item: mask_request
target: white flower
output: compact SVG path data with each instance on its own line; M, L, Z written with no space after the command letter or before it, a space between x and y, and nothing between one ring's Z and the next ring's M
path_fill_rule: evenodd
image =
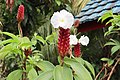
M70 45L76 45L78 41L78 38L77 40L76 35L70 35Z
M55 12L51 18L51 23L55 29L56 28L61 27L65 29L70 28L71 28L74 23L74 16L70 13L65 10L61 10L60 12Z
M81 43L83 45L87 46L89 42L89 38L88 37L83 35L84 36L81 36L80 40L79 38L79 43Z

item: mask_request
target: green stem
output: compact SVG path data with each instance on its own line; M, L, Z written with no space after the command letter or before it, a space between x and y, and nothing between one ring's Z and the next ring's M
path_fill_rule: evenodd
M22 29L20 24L22 23L20 22L18 22L18 29L20 37L23 37Z

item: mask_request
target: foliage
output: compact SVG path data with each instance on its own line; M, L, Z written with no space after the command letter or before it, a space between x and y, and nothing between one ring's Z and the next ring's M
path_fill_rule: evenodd
M3 46L0 51L0 59L5 59L11 60L13 58L18 61L15 61L17 62L13 64L16 65L17 65L18 68L14 71L14 70L10 73L6 79L8 80L12 80L12 78L16 77L18 80L24 77L21 76L24 75L26 72L26 74L30 80L40 80L38 79L45 80L50 80L52 79L57 80L61 80L61 78L65 80L73 80L73 76L75 79L75 80L79 79L80 80L85 80L87 79L92 80L92 77L93 75L93 79L95 76L94 69L90 63L86 61L81 58L73 58L73 59L65 57L63 66L59 65L54 66L53 64L48 61L45 61L40 58L41 56L39 53L33 53L37 51L36 50L34 46L36 45L37 40L38 40L44 44L45 43L46 43L44 39L40 36L35 35L32 39L31 42L28 37L22 37L22 38L15 35L11 33L5 32L1 32L1 34L4 34L12 38L5 40L3 40L0 44L0 45L4 45ZM32 48L32 53L26 53L25 50L30 49L28 48ZM41 70L36 70L35 66ZM86 79L82 76L84 76L87 75ZM60 76L67 76L65 77L58 77ZM66 75L63 75L63 73L66 73ZM92 74L92 76L91 76L90 74ZM33 40L34 37L34 42ZM18 59L19 57L19 60L17 60ZM37 58L38 56L39 58ZM88 67L88 71L87 69ZM47 38L48 40L48 37ZM27 54L29 55L26 55Z
M76 5L74 4L73 4L71 0L15 0L13 9L11 14L10 10L5 9L6 7L5 0L2 0L0 3L2 3L1 7L2 11L1 10L3 20L0 20L3 24L3 32L0 32L1 35L5 36L0 43L0 59L3 63L2 64L2 72L3 78L4 76L6 80L13 80L14 77L17 80L66 80L93 80L95 77L95 73L94 69L91 64L87 61L86 61L79 57L80 58L73 58L65 57L64 62L63 64L57 63L61 61L60 60L57 53L57 42L58 36L57 29L52 28L51 24L50 23L50 17L52 16L53 12L59 10L63 8L69 9L70 12L70 10L71 4ZM23 30L23 37L20 36L22 35L16 35L14 34L18 34L17 25L16 15L18 7L22 3L25 7L25 19L22 21L21 26ZM83 1L79 1L78 7L80 6L79 4L83 4ZM58 56L58 60L57 62L57 58ZM32 34L35 33L34 35ZM86 77L83 76L88 76Z
M120 58L119 56L120 54L119 52L120 48L119 36L119 32L120 28L119 30L120 26L120 15L118 14L113 14L112 11L108 11L108 12L103 15L103 16L98 19L102 21L100 22L104 22L107 21L106 24L107 25L111 25L107 28L109 29L105 32L104 36L109 38L107 39L111 41L109 41L104 45L107 46L111 46L111 54L110 52L111 56L108 58L103 58L100 60L105 61L108 63L104 65L105 67L103 67L103 70L107 68L106 67L111 67L112 66L113 67L110 72L106 71L106 74L101 78L105 78L103 79L107 78L107 80L109 80L111 77L113 73L113 71L116 67L120 61L119 62ZM116 39L113 39L114 38ZM107 77L104 77L105 76Z

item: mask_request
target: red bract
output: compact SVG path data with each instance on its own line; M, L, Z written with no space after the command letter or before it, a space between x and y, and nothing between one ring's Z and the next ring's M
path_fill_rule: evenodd
M6 9L10 8L9 7L10 0L6 0Z
M10 7L10 12L12 12L12 9L14 4L14 0L6 0L6 9L9 9Z
M18 9L17 17L17 21L20 22L24 19L24 5L20 5Z
M10 12L12 12L12 9L14 4L14 0L10 0Z
M76 57L80 57L81 54L80 43L76 43L78 44L74 45L74 56Z
M70 40L69 35L70 37L70 29L66 28L68 29L63 29L61 26L60 28L58 42L58 49L60 57L63 58L67 55L70 47L70 43L69 45Z

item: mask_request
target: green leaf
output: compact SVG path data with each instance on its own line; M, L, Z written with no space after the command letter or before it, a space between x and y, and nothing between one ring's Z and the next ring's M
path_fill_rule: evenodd
M9 43L15 42L17 41L12 39L8 39L3 41L2 42L1 40L0 45L8 44Z
M111 52L112 55L120 49L120 45L116 46L113 46L111 50L112 54Z
M36 45L37 44L37 40L34 38L31 39L32 45Z
M110 22L111 24L114 20L114 19L110 19L106 24L107 26Z
M73 80L72 70L70 68L63 66L57 65L54 70L53 72L54 80Z
M80 77L75 74L74 75L74 79L77 80L82 80L81 77Z
M20 80L20 79L22 76L23 71L21 70L16 70L12 72L8 75L6 80Z
M116 40L112 39L109 39L115 43L115 45L120 45L120 42Z
M54 65L48 61L40 61L39 63L35 63L35 65L39 67L42 71L49 71L54 69Z
M107 19L107 18L112 17L112 11L110 11L106 13L102 16L102 22Z
M53 76L53 70L49 71L47 71L42 73L35 79L33 80L51 80Z
M110 32L113 30L114 26L110 26L108 29L109 33Z
M5 56L12 50L13 50L13 48L12 44L9 44L3 47L2 48L1 50L0 48L0 59L4 59Z
M89 62L85 61L85 66L90 70L94 77L95 77L95 72L93 67Z
M61 5L61 1L59 0L55 0L55 1L59 7Z
M109 59L108 62L108 66L111 66L114 62L114 60Z
M33 80L36 79L37 75L37 73L35 69L33 68L29 71L28 76L29 80Z
M19 41L18 37L15 35L11 33L7 32L1 32L4 34L13 38L14 40Z
M74 59L65 58L64 61L64 63L70 65L75 72L75 73L80 79L81 80L93 80L88 70L81 64ZM88 77L83 77L86 76Z
M40 36L36 36L36 39L44 44L47 42Z
M80 64L84 65L85 63L83 59L81 58L76 58L74 59L80 63Z
M110 59L108 58L101 58L102 61L108 61Z
M112 45L117 45L113 42L108 42L103 46Z
M51 45L53 42L54 44L54 40L57 38L55 38L57 34L54 32L52 34L46 37L46 41L49 41Z

